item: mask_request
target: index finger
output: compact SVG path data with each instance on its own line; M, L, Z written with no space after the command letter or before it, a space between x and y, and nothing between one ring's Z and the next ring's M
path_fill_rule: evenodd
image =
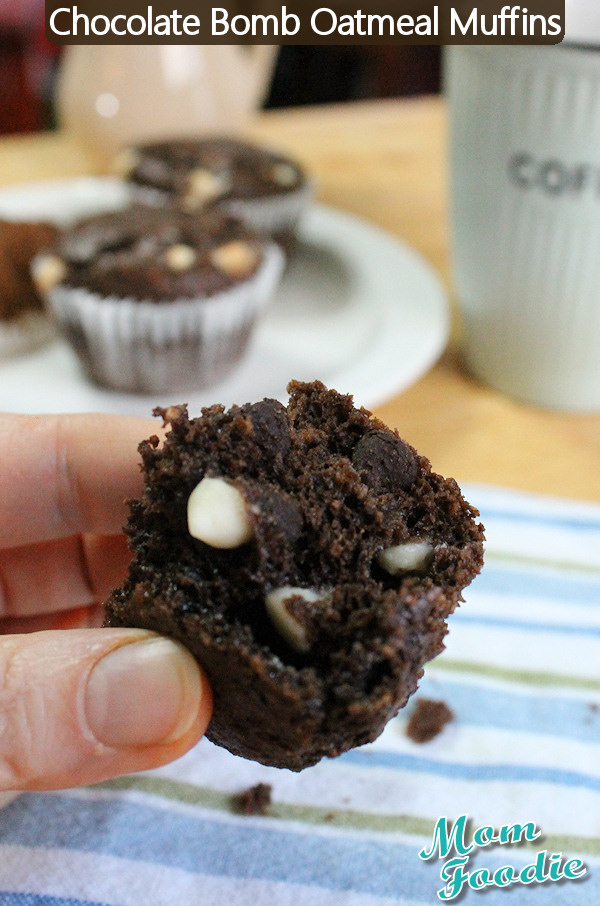
M126 498L139 496L142 486L138 443L156 432L161 423L148 419L98 414L50 415L39 416L0 414L0 481L0 547L13 547L83 533L111 534L121 531L126 519Z

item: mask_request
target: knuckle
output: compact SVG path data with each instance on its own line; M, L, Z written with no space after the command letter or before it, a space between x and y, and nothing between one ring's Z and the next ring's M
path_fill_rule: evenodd
M56 416L54 420L53 444L52 448L55 496L55 505L59 524L65 526L74 534L79 533L83 521L82 506L83 497L77 470L74 466L70 450L68 423L68 416Z

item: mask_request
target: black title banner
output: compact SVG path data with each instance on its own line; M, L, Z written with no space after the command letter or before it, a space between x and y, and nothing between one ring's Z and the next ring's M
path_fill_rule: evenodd
M125 4L120 0L79 0L75 4L63 0L46 0L46 37L53 44L359 44L558 44L564 37L565 0L531 0L524 6L487 1L475 5L465 2L428 4L422 0L366 0L362 5L345 0L329 3L291 2L283 5L272 0L231 0L212 6L198 0L134 0Z

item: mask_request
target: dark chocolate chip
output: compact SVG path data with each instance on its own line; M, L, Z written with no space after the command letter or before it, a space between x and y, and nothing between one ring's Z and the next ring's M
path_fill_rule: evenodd
M355 447L352 456L352 463L366 485L377 493L394 492L408 489L415 481L418 469L415 455L411 448L395 435L377 430L362 437Z
M253 426L255 438L260 447L273 457L279 452L285 458L291 447L291 433L286 407L276 399L265 399L253 404L248 404L242 407L242 412L250 417Z
M270 485L259 486L255 485L251 487L247 485L243 491L247 501L251 502L255 511L255 528L258 535L275 533L280 538L282 543L293 544L301 534L303 526L303 518L299 507L295 500L288 494Z

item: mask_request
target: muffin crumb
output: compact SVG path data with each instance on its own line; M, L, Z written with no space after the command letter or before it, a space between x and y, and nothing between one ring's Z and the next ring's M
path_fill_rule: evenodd
M272 799L272 785L260 782L254 785L241 792L237 797L237 803L240 809L245 815L252 816L256 815L267 816L270 811Z
M425 698L419 698L407 724L406 733L412 740L418 743L425 743L436 737L444 728L446 724L454 719L454 714L444 701Z

